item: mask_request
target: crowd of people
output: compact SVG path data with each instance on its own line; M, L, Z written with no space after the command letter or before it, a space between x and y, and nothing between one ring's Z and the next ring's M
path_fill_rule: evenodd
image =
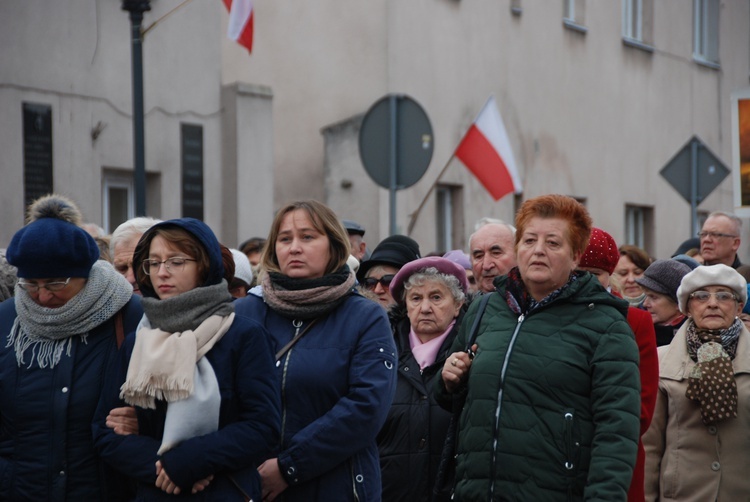
M618 245L610 233L596 226L585 207L570 197L546 194L523 202L512 225L490 217L479 220L466 248L423 254L418 242L405 235L390 235L369 249L364 227L314 200L293 201L279 209L266 237L252 237L233 249L222 244L208 225L193 218L162 220L140 217L126 221L107 237L97 225L86 224L74 201L52 193L31 204L27 220L0 254L0 501L133 500L422 502L527 500L718 501L750 498L750 433L750 309L748 299L750 269L739 261L741 219L725 211L710 214L697 237L683 242L671 257L655 259L636 245Z

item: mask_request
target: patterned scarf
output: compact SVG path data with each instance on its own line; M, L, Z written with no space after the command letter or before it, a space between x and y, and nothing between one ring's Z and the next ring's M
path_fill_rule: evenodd
M65 304L57 308L49 308L38 305L25 290L16 285L15 290L15 300L17 315L9 335L6 347L13 346L19 367L25 364L25 354L30 348L31 356L28 367L36 361L40 368L54 367L60 362L63 352L70 358L74 336L79 336L85 344L89 332L114 316L132 297L132 287L122 275L115 271L110 263L100 260L93 265L84 288Z
M352 291L355 283L355 276L345 266L335 272L316 279L303 279L291 278L280 273L270 272L263 277L262 282L264 300L273 310L288 318L304 320L315 318L332 311L347 298Z
M706 330L697 328L692 318L687 321L687 339L688 352L692 360L697 363L689 376L686 397L700 404L703 424L710 425L731 418L736 418L738 398L736 381L734 375L732 364L743 325L737 318L729 328L718 330Z
M537 302L527 290L525 285L521 277L518 267L514 267L509 271L508 276L506 292L506 300L512 311L518 315L527 314L532 311L553 301L579 277L573 272L565 284L545 297L541 301Z

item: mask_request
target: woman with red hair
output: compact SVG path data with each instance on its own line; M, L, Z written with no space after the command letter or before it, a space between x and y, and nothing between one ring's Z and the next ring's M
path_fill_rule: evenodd
M459 419L454 500L466 501L523 500L625 500L633 472L639 435L639 396L638 348L626 320L627 304L604 290L592 274L575 271L591 234L591 219L584 207L572 198L559 195L547 195L525 201L516 217L517 266L495 284L497 293L487 304L471 354L463 351L469 329L477 315L479 302L474 302L467 313L452 351L444 366L438 388L438 400L445 407L466 399Z

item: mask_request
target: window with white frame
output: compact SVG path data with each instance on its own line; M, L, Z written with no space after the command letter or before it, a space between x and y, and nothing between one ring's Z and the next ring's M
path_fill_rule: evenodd
M436 190L436 199L437 205L436 212L437 234L436 250L442 253L461 247L462 243L458 242L458 236L463 233L462 203L461 199L462 195L462 188L459 186L445 185L439 185Z
M652 0L622 0L622 36L627 45L630 45L646 49L650 48L643 45L650 45L652 40L653 14L654 5Z
M568 28L582 33L586 33L587 29L584 25L585 21L585 0L563 0L563 25Z
M693 56L697 61L715 64L719 64L719 12L720 4L719 0L694 0L694 35L693 37L694 43Z
M649 207L630 205L626 205L625 236L625 244L629 244L637 246L649 252L651 245L651 236L653 224L653 209Z
M132 178L122 175L105 175L104 179L103 198L103 225L106 232L111 233L122 223L134 217L134 191Z

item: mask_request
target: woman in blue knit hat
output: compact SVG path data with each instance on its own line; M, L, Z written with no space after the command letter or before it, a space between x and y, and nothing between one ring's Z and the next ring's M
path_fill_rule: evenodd
M117 500L126 493L105 483L103 465L96 456L91 435L91 424L100 394L104 371L116 358L119 334L135 329L142 312L138 299L132 298L132 287L109 263L99 260L99 249L93 238L80 227L81 214L73 202L59 195L48 195L34 202L29 209L29 223L15 234L7 250L7 261L17 268L18 279L14 298L0 304L0 453L0 499L18 501L35 500Z
M230 250L220 245L210 228L198 219L183 218L159 223L144 233L134 252L133 260L145 315L136 332L127 337L119 360L108 377L94 424L95 444L102 458L113 467L137 482L138 500L180 500L229 501L262 500L257 466L271 455L272 446L277 445L280 425L279 398L268 334L262 326L249 318L236 315L228 284L234 274L234 263ZM107 426L108 410L124 404L137 407L139 434L124 435Z

